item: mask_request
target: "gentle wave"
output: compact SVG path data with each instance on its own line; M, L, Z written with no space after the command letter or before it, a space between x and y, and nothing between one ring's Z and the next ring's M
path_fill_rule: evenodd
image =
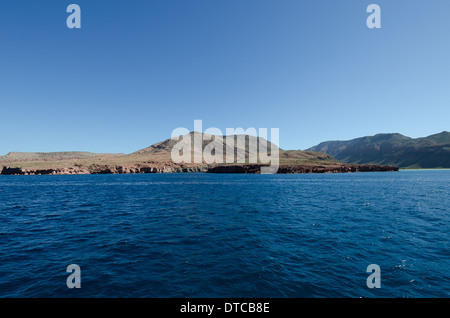
M311 175L241 175L185 174L32 176L0 176L0 297L449 297L450 285L449 213L450 171L429 171ZM68 289L66 284L68 264L77 264L81 267L82 289ZM381 269L382 289L369 289L366 285L368 264L378 264Z

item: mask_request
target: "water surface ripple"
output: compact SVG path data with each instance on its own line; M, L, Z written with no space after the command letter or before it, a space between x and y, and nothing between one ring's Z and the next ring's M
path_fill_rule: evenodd
M282 175L182 174L32 176L0 176L0 297L450 297L449 208L450 170L379 173ZM81 289L69 289L66 285L68 264L78 264L81 268ZM366 285L368 264L378 264L381 269L381 289L369 289Z

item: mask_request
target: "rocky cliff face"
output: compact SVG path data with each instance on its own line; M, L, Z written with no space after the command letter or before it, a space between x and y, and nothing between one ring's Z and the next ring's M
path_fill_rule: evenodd
M166 165L160 164L146 166L142 165L124 166L102 165L93 165L86 167L73 167L50 169L35 169L13 168L4 166L0 174L5 175L59 175L82 174L126 174L149 173L166 173L189 172L206 172L207 168L206 166L191 166L168 164Z
M278 170L277 174L291 174L314 173L337 173L360 172L390 171L398 171L398 167L369 165L338 165L321 166L299 165L281 165ZM240 173L259 174L260 172L261 165L225 165L208 168L207 173Z
M3 167L1 174L4 175L59 175L82 174L127 174L150 173L180 173L197 172L220 173L236 173L259 174L262 166L258 164L234 165L209 166L203 165L192 166L169 164L155 164L153 165L113 166L109 165L92 165L88 167L73 167L53 169L30 169ZM306 173L336 173L359 172L384 171L399 171L397 167L386 166L366 165L336 164L327 166L295 165L281 165L277 173L281 174Z

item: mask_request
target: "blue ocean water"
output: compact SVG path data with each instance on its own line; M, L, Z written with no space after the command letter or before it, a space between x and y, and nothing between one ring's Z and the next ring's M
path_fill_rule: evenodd
M450 216L450 170L341 174L271 175L204 174L81 175L59 176L0 176L0 297L450 297L450 252L449 248ZM81 269L81 289L69 289L66 285L68 264L78 264ZM381 268L381 289L368 289L366 267L375 263Z

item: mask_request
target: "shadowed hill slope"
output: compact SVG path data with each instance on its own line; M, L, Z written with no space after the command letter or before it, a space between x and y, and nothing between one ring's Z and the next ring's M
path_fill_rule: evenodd
M446 131L426 137L414 139L397 133L391 134L378 134L374 136L368 136L345 141L331 141L323 142L306 150L310 151L317 151L326 153L340 161L345 163L364 164L387 165L392 165L404 168L450 168L450 132Z

